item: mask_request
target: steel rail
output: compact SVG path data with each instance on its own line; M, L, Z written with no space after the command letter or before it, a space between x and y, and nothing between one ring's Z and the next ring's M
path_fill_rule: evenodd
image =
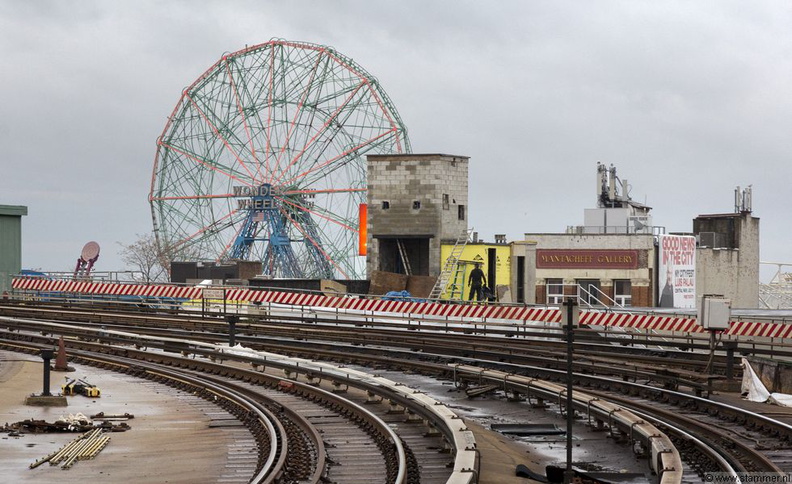
M72 351L73 356L87 363L92 363L105 367L113 367L154 379L158 378L171 383L178 383L187 387L205 391L240 410L238 418L242 415L253 418L263 429L270 438L269 450L265 460L258 465L256 473L249 482L259 484L270 484L276 482L283 474L286 454L280 451L280 447L286 443L286 432L282 425L274 415L260 403L201 377L186 375L150 362L143 363L139 360L124 358L114 354L106 357L92 353L88 354ZM35 351L44 347L51 348L51 345L16 342L12 344L4 343L6 347L17 346L19 350ZM218 400L210 399L216 403Z
M654 392L663 392L670 395L676 395L681 398L692 398L691 396L678 392L669 393L673 390L661 389L656 387L623 381L619 381L618 385L631 387ZM515 371L523 371L527 370L549 374L555 374L562 378L561 372L541 367L522 365L518 366L514 365ZM588 375L576 374L576 378L596 383L609 382L613 382L611 380L592 375ZM758 414L749 413L750 418L756 418L772 426L781 423L774 421L769 423L766 418ZM784 425L783 428L785 434L792 436L792 427ZM490 363L500 366L510 366L502 361L494 361ZM74 325L63 325L61 330L66 330ZM744 415L742 409L732 409ZM0 320L5 319L0 316Z
M114 324L120 320L126 320L131 324L138 320L146 324L155 325L159 322L161 326L172 325L174 321L180 321L183 327L198 330L212 330L218 333L225 332L228 326L226 321L215 319L195 319L191 320L183 318L142 316L138 314L128 315L115 313L87 312L74 313L75 317L95 320L102 323ZM613 344L623 342L621 338L611 341L602 338L601 332L590 330L579 330L582 339L584 334L589 333L597 341L576 345L580 350L593 357L606 354L613 348ZM522 338L508 341L497 338L484 338L477 341L474 346L479 352L488 347L500 349L508 348L517 354L525 352L525 342ZM393 339L393 329L422 329L420 336L413 336L416 340L416 344L425 344L432 332L432 326L413 324L409 321L395 326L388 323L380 323L387 325L380 332L382 338ZM287 325L281 334L285 335L296 330L292 324L270 320L266 324L248 320L242 320L237 325L238 331L252 331L270 334L277 334L268 327L276 325ZM681 364L690 366L694 362L690 360L696 355L686 351L674 352L668 350L661 352L664 358L679 353ZM337 333L325 332L325 339L344 340L354 340L348 332L339 327ZM522 334L524 338L536 337L547 339L548 330L551 335L561 335L557 328L549 328L539 332ZM322 328L321 321L308 318L305 322L311 323L311 327L300 324L296 331L307 332L311 328ZM445 339L457 339L463 337L452 334L471 331L469 326L446 328L453 333ZM553 341L538 341L530 339L532 354L536 345L549 346L560 344ZM657 352L651 350L651 354L638 357L652 363L658 362ZM343 323L358 328L361 321L332 321L333 326ZM722 371L727 366L723 360L716 360L714 365ZM282 317L283 320L302 321L300 317ZM365 331L370 332L377 331L375 324L369 324L372 328ZM57 314L52 310L43 310L45 314ZM699 366L706 364L703 359ZM408 340L402 336L401 340ZM449 340L448 345L453 345Z
M766 420L765 424L769 426L776 426L780 423L771 419L767 419L762 416L758 414L753 414L751 418L757 418ZM663 391L664 392L669 392L669 390L661 390L655 387L645 385L635 384L628 384L631 385L635 385L639 387L642 387L653 392ZM739 409L734 407L730 407L731 411L745 413L742 409ZM589 375L577 375L576 378L596 378ZM679 393L677 394L685 398L692 398L691 396L684 394ZM714 404L717 402L713 402L705 400L706 404ZM789 435L789 429L785 430L786 435ZM628 383L626 382L620 382L623 385Z
M761 471L775 473L779 475L784 475L784 470L771 461L763 454L752 449L741 440L728 437L722 432L714 430L692 418L674 412L663 410L659 408L601 392L589 390L592 394L615 401L637 413L642 412L662 416L663 422L675 422L680 426L697 429L698 433L714 439L719 438L724 438L730 441L741 452L750 458L751 463L762 467ZM749 472L737 458L727 451L719 454L731 462L728 468L724 468L724 472Z
M390 444L381 450L393 453L396 463L394 484L402 484L407 482L407 460L406 451L399 437L390 426L368 410L353 402L349 401L322 389L295 381L291 383L299 387L299 391L343 406L359 416L375 430L370 431L384 436ZM157 357L170 359L172 364L177 359L182 360L184 365L190 367L212 367L215 372L231 371L247 373L246 379L251 381L257 378L267 380L274 385L283 380L280 378L237 368L230 369L214 363L158 354ZM319 449L319 465L313 474L312 482L322 482L326 460L321 436L312 428ZM202 343L193 348L194 352L212 358L221 357L229 360L230 354L223 354L214 347L207 350ZM144 351L132 350L128 348L122 348L125 354L139 353L145 357L152 358L151 354ZM108 364L104 359L93 356L81 356L72 351L72 355L79 357L84 360L96 359ZM299 373L303 373L298 364L293 367L287 364L277 365ZM255 363L262 365L275 366L274 360L266 360L256 359ZM101 344L99 348L109 352L112 348ZM114 356L111 362L125 359L118 356ZM182 373L176 373L174 379L181 375L180 379L186 379ZM135 365L136 359L132 359L128 366ZM204 381L208 381L207 377L197 377ZM291 410L283 409L289 413L296 415ZM163 369L159 372L167 372L170 370ZM279 360L287 360L277 355ZM229 385L224 382L224 387ZM151 347L157 346L151 343ZM202 346L204 351L199 350ZM90 343L81 343L87 345Z
M669 438L657 428L626 409L608 401L575 389L572 393L573 402L580 411L587 413L589 421L594 414L600 422L608 421L610 428L617 427L625 434L629 434L631 439L635 436L650 452L649 467L660 479L660 484L678 484L682 482L683 468L680 454ZM500 385L505 389L509 387L527 394L540 395L545 399L557 398L560 406L566 399L567 390L564 386L534 378L526 377L495 370L489 370L474 366L453 364L454 378L463 376ZM575 411L566 408L566 412Z
M245 359L248 363L263 366L272 366L292 371L296 373L317 375L321 377L330 378L334 381L381 395L402 405L407 409L422 416L440 431L456 452L454 470L451 477L453 483L477 482L478 472L478 462L474 435L467 429L462 420L446 407L438 402L407 387L393 382L386 384L386 380L349 369L296 358L289 358L279 355L257 352ZM231 356L227 346L172 338L150 337L137 334L110 330L102 330L103 337L114 339L119 343L124 339L126 344L135 344L140 346L161 347L173 345L171 349L196 354L227 358ZM49 332L95 331L71 324L53 323L40 323L22 320L21 322L41 324ZM400 441L387 424L383 427L390 433L396 448L403 450ZM406 472L400 469L399 474L400 479L406 478ZM19 319L1 317L2 321L11 322ZM196 360L186 360L193 365L197 364ZM406 458L400 457L400 461L405 462ZM124 347L127 352L134 351Z
M182 373L162 368L155 370L146 370L147 373L155 376L159 375L172 381L178 381L190 386L198 386L229 402L254 414L256 418L270 436L270 447L266 460L262 463L250 482L264 484L270 484L278 481L285 472L286 454L285 450L288 445L286 430L276 416L257 401L199 376L193 375L188 379ZM133 360L135 365L139 364L138 360ZM112 361L118 361L115 357Z
M657 418L648 413L633 409L631 411L640 417L652 423L656 426L663 426L669 429L674 434L683 439L695 445L697 449L718 466L722 472L726 474L726 482L739 482L739 472L732 464L729 459L726 459L718 449L688 432L681 426L675 425Z

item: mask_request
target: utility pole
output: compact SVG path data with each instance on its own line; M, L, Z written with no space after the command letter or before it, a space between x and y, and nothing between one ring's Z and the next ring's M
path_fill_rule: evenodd
M566 431L566 468L564 474L564 483L569 484L573 482L574 476L574 472L572 468L573 428L574 419L573 396L573 344L574 338L573 331L578 322L578 311L577 300L573 297L569 297L562 303L566 310L566 320L565 333L567 344L567 374L566 397L567 426Z

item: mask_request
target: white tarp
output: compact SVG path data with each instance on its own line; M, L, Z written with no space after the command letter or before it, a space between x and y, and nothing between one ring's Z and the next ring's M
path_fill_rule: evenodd
M743 372L743 376L741 390L743 394L747 394L746 398L750 401L757 402L769 402L781 406L792 407L792 395L780 393L770 393L752 368L747 359L742 358Z
M792 395L779 393L771 393L769 401L779 406L792 407Z

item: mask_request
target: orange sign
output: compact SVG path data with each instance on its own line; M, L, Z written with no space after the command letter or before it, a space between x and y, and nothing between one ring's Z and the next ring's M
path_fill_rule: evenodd
M361 256L367 256L367 204L360 204L359 207L359 250L358 254Z

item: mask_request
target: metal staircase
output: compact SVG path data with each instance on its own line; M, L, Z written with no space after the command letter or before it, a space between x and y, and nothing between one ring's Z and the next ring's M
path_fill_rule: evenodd
M460 267L459 260L473 230L474 229L464 229L456 241L430 293L429 299L437 300L445 292L453 273L454 279L449 299L454 299L454 296L458 293L457 299L461 299L461 284L459 284Z

